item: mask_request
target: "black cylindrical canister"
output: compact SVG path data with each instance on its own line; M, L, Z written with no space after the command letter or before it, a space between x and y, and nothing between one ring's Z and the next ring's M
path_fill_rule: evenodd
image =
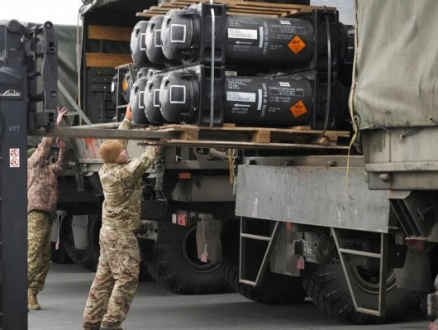
M170 61L164 56L162 49L161 30L162 22L163 24L164 15L154 15L150 20L147 26L146 33L146 53L149 61L155 64L164 64Z
M306 63L311 61L314 49L314 30L310 20L299 18L270 18L246 16L228 16L228 26L227 30L222 32L227 34L226 43L226 59L242 60L256 62L271 62Z
M199 104L199 83L195 74L188 72L181 71L179 72L171 72L166 74L163 78L160 87L160 98L161 112L164 118L167 122L174 123L181 122L185 119L193 119L196 114L195 112L198 108Z
M309 63L312 59L315 47L314 34L314 29L310 20L302 18L270 18L254 16L227 16L227 28L216 32L217 39L226 40L225 55L227 60L251 62L300 64ZM187 10L172 10L167 13L163 21L161 35L163 43L162 49L164 54L168 59L177 60L188 60L192 57L196 56L203 31L200 25L201 20L198 14L188 14ZM222 34L220 39L218 34Z
M146 49L145 38L146 30L148 23L147 21L139 21L135 26L132 32L131 37L130 46L132 59L136 67L142 67L147 65L150 63L146 54Z
M170 60L181 61L186 60L197 55L199 44L199 40L201 32L200 27L200 18L196 15L188 14L186 10L170 10L165 16L161 28L162 49L164 56Z
M147 67L142 67L138 69L137 70L137 79L139 79L145 77L149 78L150 77L150 73L151 69Z
M132 85L132 79L131 79L129 71L127 71L124 76L122 83L122 90L124 99L126 103L129 103L130 101L130 97Z
M267 127L271 126L284 127L308 124L311 118L313 107L313 91L311 83L306 79L285 79L279 78L271 79L259 77L231 77L226 79L225 86L224 119L225 122L247 125L262 126Z
M153 124L161 124L166 123L161 113L160 104L160 87L163 77L164 76L160 74L156 74L149 78L146 85L144 97L145 115L148 121Z
M130 97L130 103L132 114L132 119L135 124L147 124L149 123L145 116L144 107L144 93L147 81L147 76L139 79L133 84Z
M113 76L111 84L112 101L117 104L117 100L119 104L126 104L124 96L124 92L122 86L122 80L121 78L119 82L119 77L120 77L119 73L117 73ZM117 95L118 92L118 97Z

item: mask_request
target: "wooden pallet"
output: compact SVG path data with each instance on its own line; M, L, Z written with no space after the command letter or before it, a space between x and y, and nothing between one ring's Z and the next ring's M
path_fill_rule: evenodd
M238 127L233 124L226 124L222 127L202 127L190 125L175 125L156 126L152 126L144 129L146 136L148 132L162 133L165 134L171 132L180 134L178 138L168 138L163 135L163 138L148 140L148 143L164 145L208 147L254 149L286 149L290 148L299 149L348 149L348 144L350 137L350 133L346 131L327 131L324 137L322 135L323 132L319 130L312 130L308 127L280 128L248 127Z
M288 4L282 4L262 2L243 1L235 0L218 0L213 3L220 4L227 4L227 13L231 15L240 15L245 16L249 15L254 16L262 16L275 18L276 17L288 17L297 15L310 13L315 9L325 9L321 6L312 6ZM149 18L155 15L165 15L170 9L181 9L193 4L204 2L210 3L208 0L174 0L167 3L162 3L158 6L153 6L141 12L136 13L136 16L141 17ZM327 10L334 10L335 8L331 7Z
M134 141L138 144L169 146L208 147L238 149L323 149L348 150L348 145L350 141L350 133L346 131L327 131L324 138L321 130L312 130L308 127L278 128L252 127L238 127L233 124L226 124L222 127L202 127L190 125L172 125L141 127L134 127L129 130L117 130L119 123L111 123L66 127L54 126L47 130L36 130L30 133L34 136L41 136L69 138L114 139L123 139Z

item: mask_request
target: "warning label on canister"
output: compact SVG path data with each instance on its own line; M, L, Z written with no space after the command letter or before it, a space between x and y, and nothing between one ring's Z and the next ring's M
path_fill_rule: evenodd
M289 42L288 46L294 54L297 54L306 47L306 45L302 39L298 36L296 36Z
M293 116L296 118L303 115L307 113L308 111L303 102L301 101L298 102L290 108L290 110Z
M251 29L242 29L228 28L228 38L250 39L257 40L257 30Z

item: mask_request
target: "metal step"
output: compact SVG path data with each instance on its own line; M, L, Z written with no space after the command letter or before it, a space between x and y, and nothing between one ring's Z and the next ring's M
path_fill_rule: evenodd
M387 267L388 245L387 234L380 234L381 239L380 246L380 254L343 248L342 239L339 232L339 229L331 228L331 231L334 238L344 272L351 297L354 305L357 312L382 317L386 315L386 300L387 278ZM378 309L371 309L363 306L361 301L358 298L357 292L358 288L354 285L352 280L353 278L348 257L349 253L351 255L356 255L380 259L379 280L379 293L377 297L378 303Z
M263 236L250 234L246 232L246 221L249 221L245 218L241 218L240 226L240 230L239 271L239 282L245 284L253 286L260 286L267 267L272 250L273 246L272 242L276 239L279 231L279 222L276 222L272 231L271 236ZM246 254L246 240L250 239L269 242L267 247L255 281L253 281L246 279L246 271L245 266L246 262L245 258Z

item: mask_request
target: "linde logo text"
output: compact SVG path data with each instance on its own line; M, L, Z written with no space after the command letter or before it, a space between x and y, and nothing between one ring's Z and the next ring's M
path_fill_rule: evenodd
M21 97L21 93L11 89L9 90L8 90L3 93L0 92L0 97Z

